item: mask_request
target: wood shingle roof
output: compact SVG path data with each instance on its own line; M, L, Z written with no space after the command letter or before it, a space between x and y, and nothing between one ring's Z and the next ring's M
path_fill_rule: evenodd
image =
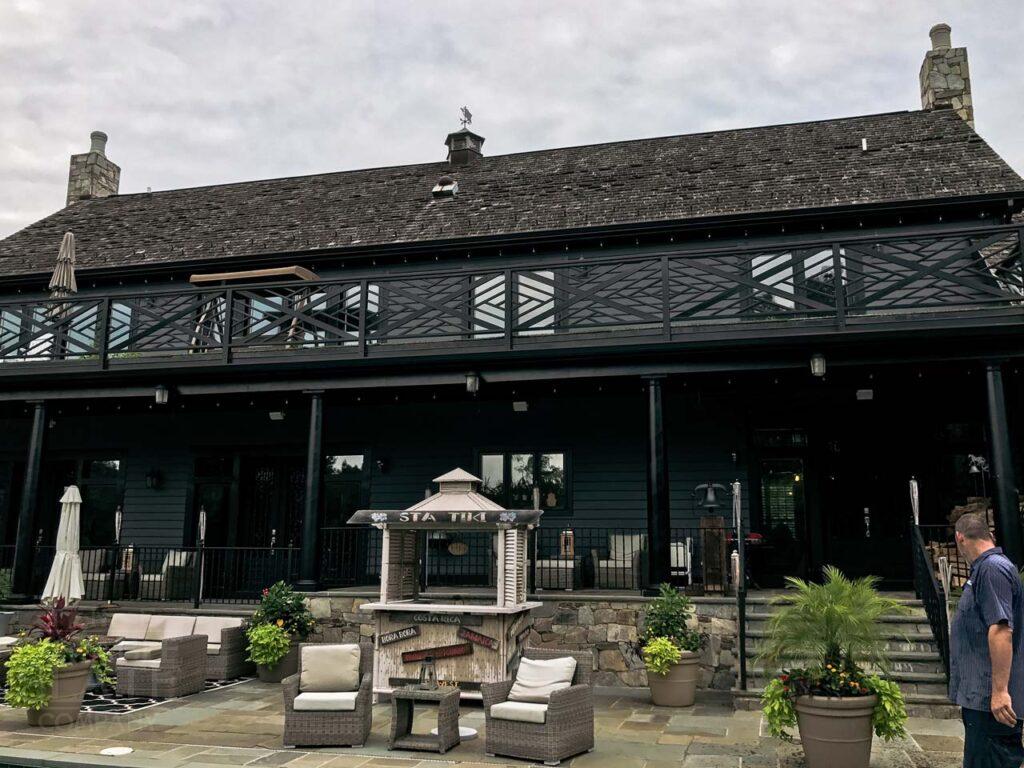
M951 110L904 112L601 144L487 157L468 167L450 168L447 161L117 196L78 202L0 241L0 276L51 272L64 231L75 232L79 270L251 257L263 254L522 234L602 226L764 213L865 204L882 204L983 195L1024 193L1024 181ZM430 191L443 174L452 174L459 184L456 198L436 198Z

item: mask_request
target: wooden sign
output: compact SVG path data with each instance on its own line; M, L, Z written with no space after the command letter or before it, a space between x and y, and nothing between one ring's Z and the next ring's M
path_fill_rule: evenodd
M410 616L412 621L422 624L439 624L479 626L482 622L482 616L471 614L439 613L415 613Z
M419 626L412 626L381 634L378 641L381 646L385 646L405 640L420 636L421 631Z
M466 627L460 627L457 634L459 638L464 639L492 650L497 650L499 645L497 640L488 636L484 635Z
M435 659L442 659L463 656L472 654L473 650L472 643L465 643L408 651L402 653L402 662L407 664L421 661L428 657L432 657Z
M521 644L525 641L532 629L532 625L526 627L516 635L515 640L517 645Z

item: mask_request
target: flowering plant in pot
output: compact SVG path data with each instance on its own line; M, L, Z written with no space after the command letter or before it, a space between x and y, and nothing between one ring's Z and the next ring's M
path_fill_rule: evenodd
M96 638L79 636L83 626L77 623L77 610L66 606L63 597L46 606L30 636L38 639L17 645L6 663L7 677L6 702L11 706L27 709L28 723L34 726L50 726L67 724L77 720L90 672L99 683L111 682L111 663L108 653L97 644Z
M701 636L687 625L692 616L692 604L689 598L667 583L659 586L659 595L650 603L646 612L641 644L641 654L648 672L648 681L653 703L660 706L691 706L694 702L699 673L697 652L701 646Z
M257 664L258 677L265 682L278 682L297 671L298 657L298 643L306 639L315 627L315 620L308 608L304 597L283 581L279 581L270 587L263 590L260 605L254 614L251 625L247 631L249 659Z
M881 621L883 615L905 613L907 609L898 602L878 593L876 576L850 580L837 569L827 565L821 585L787 576L794 593L779 597L774 604L779 607L768 623L767 639L759 659L768 667L778 669L784 660L809 660L806 667L784 669L768 682L762 695L763 716L772 735L791 741L790 727L798 727L807 765L812 768L868 768L873 734L887 741L904 736L907 716L899 685L885 676L889 667ZM865 664L870 664L876 671L866 671Z

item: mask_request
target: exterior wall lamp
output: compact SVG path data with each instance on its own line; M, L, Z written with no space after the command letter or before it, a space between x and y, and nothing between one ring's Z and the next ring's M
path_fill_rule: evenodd
M161 488L163 484L163 479L161 471L154 468L149 471L145 477L146 485L147 489L156 490Z
M479 392L480 386L480 378L478 374L474 373L468 373L465 378L466 389L467 393L475 395Z
M169 389L163 385L157 385L154 390L154 398L157 405L167 405L169 401Z
M819 378L825 377L826 372L826 360L824 354L816 353L810 357L810 367L812 375Z

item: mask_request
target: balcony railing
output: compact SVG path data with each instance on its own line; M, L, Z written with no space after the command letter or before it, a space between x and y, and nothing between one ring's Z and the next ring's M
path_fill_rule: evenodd
M0 373L10 374L53 365L105 368L173 362L212 363L303 356L338 358L405 356L439 351L465 353L565 345L676 342L716 335L727 338L767 335L795 320L824 331L938 317L949 320L955 313L1020 309L1023 295L1020 228L1004 226L906 236L860 237L757 247L728 247L596 257L570 257L511 268L453 268L298 283L170 290L49 300L0 300Z

